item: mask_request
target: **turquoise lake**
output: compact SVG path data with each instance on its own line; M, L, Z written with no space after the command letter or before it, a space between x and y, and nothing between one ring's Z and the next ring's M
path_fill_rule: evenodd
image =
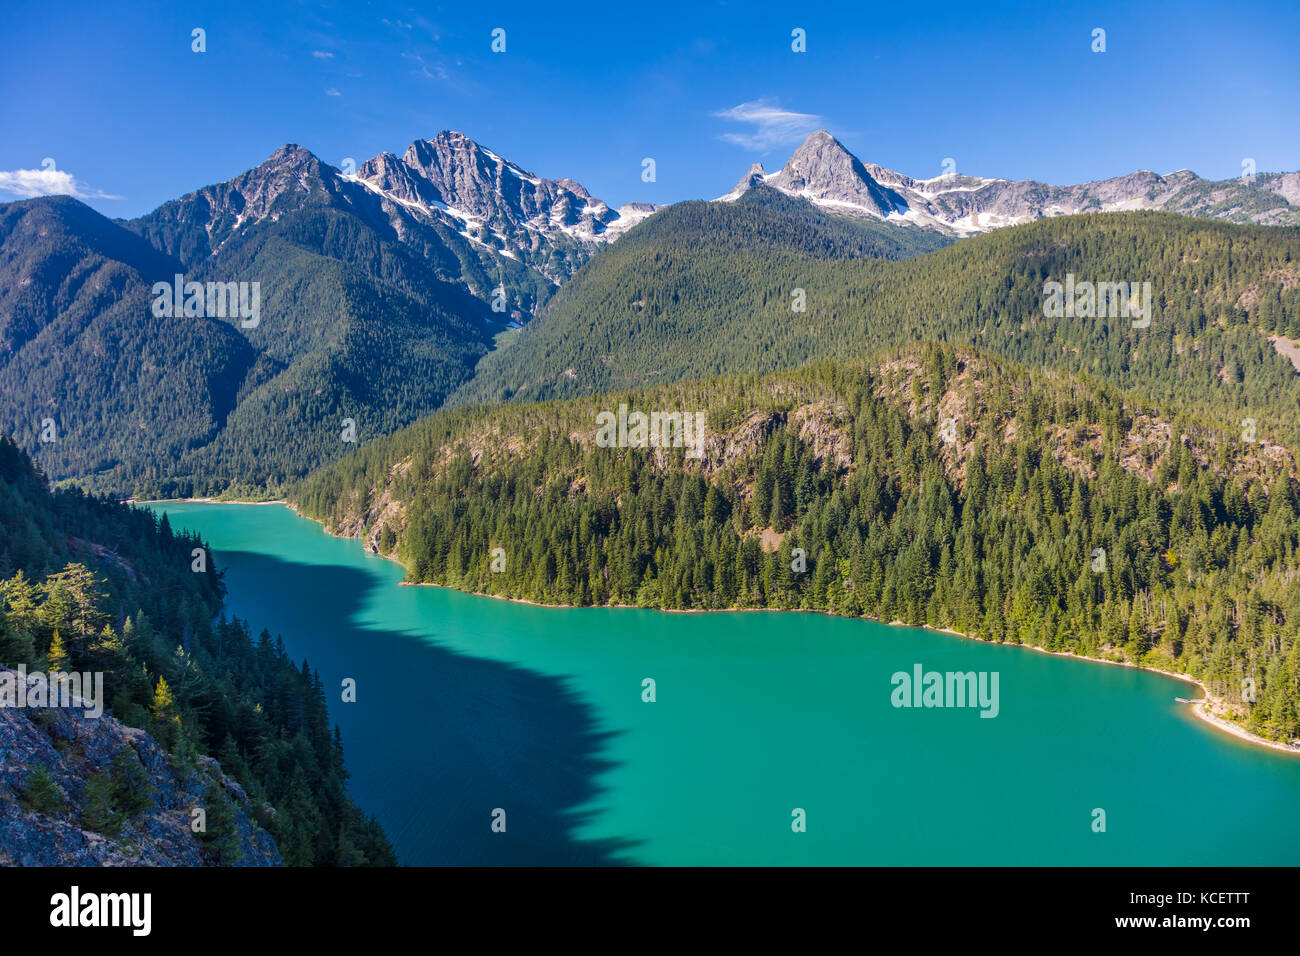
M926 631L812 614L764 613L674 614L639 610L538 608L431 587L399 587L403 570L281 507L164 503L172 526L196 531L209 541L228 587L227 612L282 636L291 655L318 668L343 737L352 793L383 824L403 864L896 865L1296 865L1300 859L1300 759L1240 741L1199 721L1173 698L1195 688L1160 675L1078 661ZM972 707L893 707L891 675L925 671L998 673L999 712L989 720ZM357 702L340 700L344 678L357 680ZM641 699L644 678L655 680L656 702ZM496 809L505 810L506 832L491 830ZM795 809L805 811L806 832L792 830ZM1096 808L1105 810L1105 833L1092 830Z

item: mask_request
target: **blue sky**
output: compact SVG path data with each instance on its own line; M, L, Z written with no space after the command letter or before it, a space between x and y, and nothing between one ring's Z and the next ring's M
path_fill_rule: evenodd
M0 202L55 182L110 216L136 217L166 200L255 166L286 141L302 144L333 165L405 149L412 140L455 128L541 176L573 178L610 203L712 198L726 192L754 160L777 169L810 129L828 128L861 158L922 178L940 174L946 157L963 173L1073 184L1147 168L1161 173L1187 167L1208 178L1237 177L1247 156L1263 171L1300 169L1300 89L1296 58L1300 4L993 3L936 5L682 3L366 3L93 3L10 0L0 49ZM806 30L807 53L791 52L791 30ZM205 29L207 52L191 52L191 30ZM492 30L506 30L506 53L491 52ZM657 181L641 181L644 157L656 159ZM1092 53L1092 30L1106 30L1106 53Z

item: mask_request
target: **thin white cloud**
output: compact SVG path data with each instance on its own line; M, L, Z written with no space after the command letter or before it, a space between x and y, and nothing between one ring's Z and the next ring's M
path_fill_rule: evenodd
M83 199L98 199L121 200L122 196L107 194L78 181L72 173L54 168L22 169L10 171L0 171L0 191L14 194L26 199L48 195L67 195Z
M430 63L423 57L417 54L403 52L402 56L415 62L418 67L412 73L431 80L446 80L448 75L445 69L438 63Z
M713 113L715 117L750 126L749 131L723 133L720 138L748 149L764 152L776 147L801 142L810 133L825 126L824 118L815 114L800 113L784 109L771 100L759 99Z
M312 50L312 56L319 59L332 59L336 56L332 52L317 50Z
M332 87L325 90L325 95L333 97L338 97L342 95L340 91Z

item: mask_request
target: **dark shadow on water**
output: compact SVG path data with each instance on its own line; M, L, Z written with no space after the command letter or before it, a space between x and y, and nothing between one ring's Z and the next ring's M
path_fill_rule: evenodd
M287 651L299 663L305 657L321 674L332 718L341 728L351 791L364 811L378 817L404 865L611 865L637 862L631 853L641 840L579 840L574 830L593 816L592 805L603 789L595 781L615 764L599 756L615 733L599 729L590 706L561 679L512 664L465 655L419 638L436 635L441 621L420 622L421 632L374 629L358 623L362 606L384 585L361 570L331 565L302 565L255 552L222 551L217 554L241 618L247 617L255 636L263 628L283 636ZM340 689L345 677L357 680L357 702L342 703ZM495 809L505 810L506 832L491 831Z

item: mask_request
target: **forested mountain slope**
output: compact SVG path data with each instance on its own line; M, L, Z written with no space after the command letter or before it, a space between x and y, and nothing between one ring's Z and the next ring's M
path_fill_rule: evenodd
M351 419L357 440L396 429L436 409L451 390L468 379L498 329L488 305L447 281L410 245L385 238L355 216L322 203L289 211L225 238L217 254L201 256L188 268L73 199L58 197L0 206L0 426L24 445L54 479L76 478L88 487L141 496L184 496L233 490L264 495L346 450L345 420ZM256 317L157 314L153 282L172 283L176 274L204 285L242 282L257 293ZM193 245L176 234L177 252L194 253Z
M549 603L638 605L663 608L799 608L954 628L973 636L1167 667L1203 678L1253 730L1290 738L1300 730L1300 510L1294 449L1270 440L1246 440L1230 421L1219 428L1155 411L1104 382L1057 371L1037 371L964 347L925 343L870 361L825 361L792 373L680 383L577 400L449 410L363 448L300 484L293 496L302 511L404 563L412 580ZM621 406L646 412L705 412L708 432L699 459L673 448L601 447L597 415ZM1258 700L1243 699L1244 678L1256 681Z
M166 204L136 221L115 224L70 197L54 197L0 206L0 428L17 438L51 476L127 496L182 496L234 492L262 497L348 449L344 434L359 440L396 429L439 407L449 392L467 380L497 333L551 294L555 282L512 253L461 233L465 224L435 209L423 213L323 163L307 150L288 145L254 169ZM256 292L258 315L157 314L152 284L179 276L208 288L233 282ZM495 286L504 290L503 310L494 312L489 301ZM553 243L587 249L582 243L559 232Z
M53 475L91 474L116 468L125 460L157 459L165 464L191 447L211 439L237 401L238 391L257 359L253 347L228 323L202 317L154 317L149 309L151 283L169 280L180 264L76 200L66 197L50 197L0 206L0 432L16 438Z
M357 441L389 432L437 409L450 391L468 379L500 325L492 323L490 307L454 284L438 279L426 260L404 244L382 238L351 215L328 208L308 208L239 232L223 244L220 253L186 273L199 282L238 280L260 283L262 312L255 327L239 329L259 356L222 428L208 445L190 452L170 470L179 480L168 482L168 466L146 457L145 478L136 488L167 496L217 492L233 486L267 494L277 485L343 453L349 447L342 439L345 418L354 421Z
M832 214L769 188L752 188L736 202L684 202L663 209L585 265L508 347L485 357L472 380L451 397L449 405L589 394L598 390L699 375L787 367L784 354L763 365L769 335L748 343L731 338L733 326L758 327L792 311L794 286L775 287L766 279L839 260L904 260L943 248L953 240L921 228ZM683 360L683 353L695 351L700 361ZM754 310L760 307L766 312L761 321Z
M0 665L38 671L102 672L106 713L130 727L146 730L152 740L113 724L99 727L39 708L12 711L1 726L7 761L0 787L0 852L15 861L52 862L267 862L268 853L245 859L251 839L247 816L273 836L282 860L291 865L392 864L394 856L381 829L347 796L339 733L330 729L321 681L306 661L295 664L265 630L255 638L246 622L217 616L224 591L213 557L200 539L172 532L165 517L68 489L52 491L17 445L0 436ZM202 838L189 835L190 810L168 802L202 791L208 829ZM188 829L182 838L159 829L173 824ZM238 791L223 786L221 773L239 783ZM43 833L53 842L42 847L31 843Z
M1300 230L1226 224L1152 212L1094 214L1047 219L978 236L902 262L843 256L843 246L825 255L810 254L768 237L769 218L745 206L766 187L755 187L734 203L686 204L660 213L582 268L510 348L484 359L473 381L452 396L457 404L564 397L717 374L773 371L821 358L843 358L924 338L966 344L1021 362L1095 374L1152 401L1197 414L1253 418L1261 432L1289 441L1300 441L1300 374L1268 343L1271 332L1300 338ZM1136 329L1130 317L1045 316L1045 282L1065 282L1070 274L1079 282L1150 283L1152 306L1150 326ZM802 290L806 311L795 311L796 290Z

